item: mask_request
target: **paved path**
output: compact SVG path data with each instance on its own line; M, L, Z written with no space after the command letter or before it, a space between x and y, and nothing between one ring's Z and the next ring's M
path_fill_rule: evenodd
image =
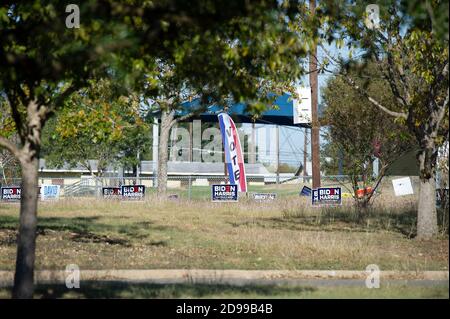
M364 271L343 270L339 271L311 270L287 271L279 270L219 270L197 269L154 269L150 270L81 270L80 281L116 281L163 284L178 283L198 283L242 285L253 284L276 284L318 286L364 286L368 273ZM449 283L449 271L380 271L380 281L396 284L417 285L426 286ZM65 283L66 271L49 270L35 271L35 283ZM0 286L12 286L14 273L10 271L0 271Z

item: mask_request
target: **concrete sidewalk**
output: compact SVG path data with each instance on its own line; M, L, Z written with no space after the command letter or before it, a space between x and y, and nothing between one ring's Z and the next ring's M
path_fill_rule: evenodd
M137 270L84 270L80 269L80 281L118 281L163 284L198 283L239 285L254 284L277 284L300 285L363 285L369 273L364 271L340 270L336 271L320 270L301 270L295 271L273 270L225 270L203 269L165 269ZM449 271L380 271L380 281L418 285L446 284L449 280ZM67 275L66 271L50 270L35 271L35 283L64 283ZM11 286L13 283L14 271L0 271L0 286Z

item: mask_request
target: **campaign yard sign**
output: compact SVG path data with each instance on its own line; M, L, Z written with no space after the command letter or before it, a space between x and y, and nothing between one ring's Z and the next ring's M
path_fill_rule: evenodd
M121 188L122 199L135 200L140 200L144 198L145 194L145 186L143 185L124 185Z
M252 193L252 196L254 200L264 201L269 200L275 200L277 196L277 194L275 193Z
M341 205L342 201L342 195L341 188L339 187L326 187L328 188L323 188L313 189L311 195L312 201L312 205L314 206L329 205Z
M103 198L120 198L122 194L122 192L120 187L102 187L102 194Z
M238 189L237 185L212 185L212 194L211 194L213 203L214 202L225 201L238 201Z
M56 185L43 184L40 188L40 196L42 200L56 199L59 198L60 192L60 185Z
M300 196L309 196L307 197L311 196L311 188L310 188L306 186L304 186L301 191L300 194Z
M401 196L410 195L414 194L414 193L412 185L411 180L408 176L403 178L393 179L392 182L394 190L395 196Z
M21 197L21 187L2 187L1 190L1 199L7 201L20 201Z

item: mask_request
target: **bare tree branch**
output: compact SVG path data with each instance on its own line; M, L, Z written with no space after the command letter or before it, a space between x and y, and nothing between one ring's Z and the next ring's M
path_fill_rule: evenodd
M381 182L385 175L387 169L389 165L388 164L384 164L381 168L376 179L375 185L372 189L372 192L369 193L367 200L369 202L375 193L379 186Z
M407 107L411 101L411 97L409 91L409 86L406 80L404 71L403 66L399 63L395 63L392 54L393 49L395 45L392 41L392 36L385 36L379 29L377 33L380 37L380 41L384 41L384 45L388 46L389 50L383 50L377 47L377 48L381 53L386 55L388 64L387 73L383 69L382 72L389 83L394 94L396 98L403 106ZM406 54L403 46L400 46L397 44L402 42L398 33L393 36L396 40L397 45L395 48L400 51L400 54ZM394 76L395 71L399 79L402 86L403 92L405 96L401 94ZM382 59L377 55L379 54L374 54L375 58L381 67L383 67Z
M354 88L360 94L366 98L374 105L380 109L384 112L392 116L399 118L404 118L406 121L408 118L408 113L398 112L393 111L384 106L372 97L363 89L359 86L356 83L348 74L341 74L346 82ZM321 46L324 51L333 61L339 65L342 70L342 63L332 56L328 50L322 46ZM332 73L330 70L324 69L325 70Z
M411 97L409 93L409 87L406 81L403 66L399 63L394 61L391 53L389 52L387 62L388 60L388 72L389 76L387 79L391 87L395 86L396 90L394 91L397 99L403 102L402 104L407 108L411 100ZM398 78L402 86L404 97L400 92L397 86L397 82L395 80L396 76ZM396 72L397 76L393 73Z
M406 98L402 96L395 80L395 77L393 73L393 69L395 68L392 58L388 57L388 66L386 69L383 67L383 63L381 59L376 55L375 55L377 63L378 63L383 74L385 79L387 80L396 99L399 103L405 107L409 106L408 105L407 99L411 98L407 94ZM406 91L405 87L404 86L404 91Z
M448 59L445 65L441 74L442 79L443 78L446 78L448 76L449 70L449 68Z
M20 150L16 145L6 138L1 136L0 137L0 147L2 147L6 149L12 153L16 158L19 158L20 156Z
M358 85L355 82L350 76L344 74L344 78L348 84L349 84L363 96L369 100L370 102L381 110L389 115L399 118L403 118L407 121L408 115L407 113L393 111L384 106L376 100L370 96L367 92Z
M198 115L206 110L208 105L204 104L202 106L191 112L187 114L177 118L174 118L171 123L171 127L178 122L184 121L189 119L197 115Z
M58 96L53 104L48 106L47 114L54 112L55 109L61 107L62 103L73 93L78 89L74 84L71 84Z
M440 106L439 114L438 115L436 125L437 123L437 129L439 129L441 123L445 116L446 110L447 105L448 107L449 101L449 88L447 88L447 92L446 97L442 105L443 106Z
M442 85L443 81L445 81L446 80L448 76L449 70L448 60L447 60L444 65L441 72L439 73L434 82L433 88L437 86L438 87Z
M15 94L9 93L11 94L6 94L7 99L11 110L11 114L14 121L17 132L22 144L24 143L24 135L23 133L25 130L23 123L22 117L19 111L18 106L19 108L19 103L18 99Z

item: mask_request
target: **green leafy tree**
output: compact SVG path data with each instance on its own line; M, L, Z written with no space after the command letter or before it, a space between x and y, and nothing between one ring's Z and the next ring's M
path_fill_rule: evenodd
M331 158L331 162L324 162L324 167L337 167L341 161L343 174L350 176L353 188L351 192L358 207L363 209L367 207L384 176L390 164L400 156L414 147L414 142L406 127L393 121L388 114L379 111L371 106L369 101L362 99L360 94L351 87L339 74L329 80L323 92L323 97L325 108L322 119L323 125L327 127L325 138L327 142L324 155ZM348 70L348 74L354 77L357 84L362 87L370 94L376 95L379 101L385 105L394 106L397 102L391 91L387 82L378 71L376 64L371 63L364 66L363 72L359 70L363 65ZM379 162L379 170L376 175L372 177L373 163L377 158ZM355 195L358 189L367 189L369 186L372 190L361 196Z
M380 17L378 26L370 27L365 22L366 16L365 9L368 2L362 2L355 5L345 2L338 6L333 6L332 1L323 1L324 14L328 19L329 29L323 32L324 36L331 33L340 35L338 44L346 41L350 48L356 48L358 55L344 59L329 55L334 62L341 66L345 80L363 97L369 101L374 108L389 115L399 123L402 123L415 138L419 150L417 157L419 167L420 187L419 194L417 232L418 238L430 238L438 233L436 206L435 183L438 150L448 137L449 122L448 117L449 85L448 78L448 38L436 29L434 17L446 15L448 20L448 11L441 12L443 1L427 1L427 10L418 10L426 15L419 18L414 16L416 10L409 10L405 2L392 0L380 2ZM387 82L397 103L390 105L383 104L376 94L368 92L364 87L359 85L353 76L344 71L358 59L373 61Z
M81 164L93 176L101 177L110 165L117 167L122 166L135 168L138 163L138 153L150 147L150 130L148 125L142 118L143 113L140 104L140 99L135 95L129 94L110 79L104 79L97 81L91 81L89 86L76 92L66 101L64 106L58 114L47 124L43 137L43 154L50 166L63 167L66 163L71 167ZM97 173L95 174L90 160L97 160Z

